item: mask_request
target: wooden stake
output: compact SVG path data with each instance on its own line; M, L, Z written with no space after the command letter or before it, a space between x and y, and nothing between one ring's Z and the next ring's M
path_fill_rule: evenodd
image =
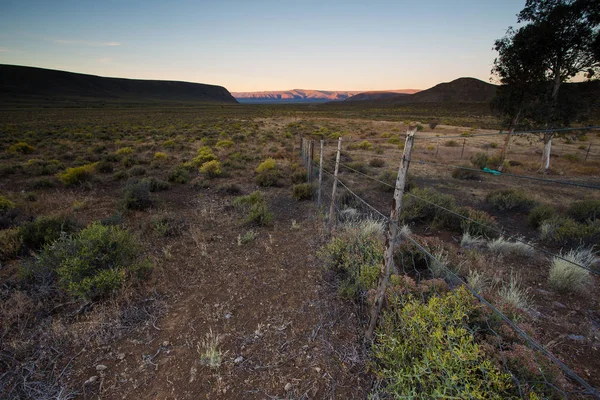
M375 300L372 306L371 311L369 326L365 334L365 341L372 342L378 318L381 311L390 274L394 263L393 254L395 244L398 231L398 218L400 214L407 174L410 162L415 133L417 132L416 128L407 132L404 150L397 177L390 218L385 247L384 258L383 262L381 266Z
M320 140L320 153L319 168L318 189L318 208L320 212L321 206L321 198L322 186L323 164L324 142L324 140Z
M334 177L331 202L329 211L328 232L330 236L333 229L334 211L335 212L334 208L336 192L337 188L338 176L339 167L342 141L342 137L339 137L337 150L335 167L334 172Z

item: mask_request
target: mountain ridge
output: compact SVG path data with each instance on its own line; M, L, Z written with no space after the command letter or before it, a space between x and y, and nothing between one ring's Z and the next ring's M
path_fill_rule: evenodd
M232 92L232 94L238 101L245 102L317 102L342 101L363 92L359 91L346 91L326 90L304 89L289 89L291 90L271 91L243 92ZM412 93L420 91L417 89L398 89L385 92L403 93L410 92Z

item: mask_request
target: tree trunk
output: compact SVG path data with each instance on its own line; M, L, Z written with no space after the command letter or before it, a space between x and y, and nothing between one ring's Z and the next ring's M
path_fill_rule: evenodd
M552 139L554 135L553 133L545 133L543 136L543 142L544 144L542 156L542 163L540 171L545 173L549 172L550 166L550 157L551 151Z
M506 135L504 143L501 151L499 164L497 168L498 171L502 172L504 165L505 160L511 135L514 131L517 124L519 120L521 112L521 110L518 111L518 112L511 123L508 133Z

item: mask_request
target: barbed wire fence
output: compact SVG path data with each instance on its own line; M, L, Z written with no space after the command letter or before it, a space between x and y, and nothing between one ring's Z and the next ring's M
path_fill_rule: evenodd
M498 296L490 295L473 283L469 266L464 263L453 265L448 253L439 239L429 236L412 233L409 227L400 223L403 198L429 207L438 212L482 228L530 249L529 256L534 253L562 260L593 275L600 275L598 271L574 261L501 228L489 225L407 191L407 176L411 162L423 166L467 169L489 176L531 181L536 184L561 185L586 189L600 189L600 185L506 173L493 174L474 168L420 159L412 159L416 131L409 131L404 138L404 148L392 155L374 154L369 158L392 162L400 160L395 184L382 180L351 164L355 153L361 148L351 145L363 141L376 142L373 138L350 141L346 149L342 148L342 137L335 141L300 139L302 161L306 167L308 181L316 186L314 198L329 232L356 228L365 223L375 223L382 227L380 237L385 243L384 257L376 256L368 248L354 247L351 251L358 253L365 265L380 265L376 291L364 286L357 288L359 320L365 328L365 339L369 344L374 339L376 325L386 324L381 315L387 288L414 284L424 301L430 294L442 294L441 280L451 288L464 287L478 300L482 308L486 310L484 319L472 333L474 340L496 350L494 354L503 371L509 374L524 399L533 387L563 398L600 398L600 391L573 369L574 365L568 365L537 340L532 328L515 317ZM511 360L516 357L528 358L531 362L529 374L515 373ZM439 142L449 137L433 139L437 144L419 140L417 145L439 154ZM383 192L382 196L364 188L364 182L374 183ZM510 282L500 281L493 286L504 288L513 284L511 272ZM538 132L514 132L515 137ZM358 277L364 272L359 269L353 272ZM387 210L392 202L392 213ZM390 276L395 276L395 282L391 282ZM556 371L560 371L561 377L557 377ZM599 127L588 127L587 131ZM388 143L390 138L382 138Z

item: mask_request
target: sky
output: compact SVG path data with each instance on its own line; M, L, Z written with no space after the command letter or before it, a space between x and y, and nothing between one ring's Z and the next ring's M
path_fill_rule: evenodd
M221 85L233 92L300 89L345 90L425 89L440 83L466 76L489 81L495 53L492 49L494 41L504 35L508 27L516 25L516 15L523 7L526 0L373 0L369 1L339 0L218 0L211 1L88 0L1 0L0 5L0 63L31 66L114 77L186 81Z

